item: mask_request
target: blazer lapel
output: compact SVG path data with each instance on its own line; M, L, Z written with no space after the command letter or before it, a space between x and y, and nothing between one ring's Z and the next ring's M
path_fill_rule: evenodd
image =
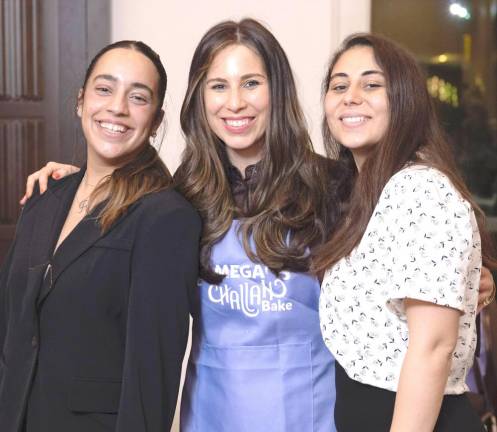
M108 231L103 234L97 217L100 212L107 202L105 201L96 206L91 213L84 218L74 229L59 246L56 252L50 261L50 266L44 278L51 278L43 284L37 304L39 309L48 295L52 292L58 278L67 268L98 241L102 237L109 234L117 225L139 205L140 200L130 206L125 216L121 217Z
M43 302L53 289L57 280L63 271L76 260L95 243L98 239L102 237L101 229L99 225L96 216L101 208L101 205L97 205L91 214L87 215L62 242L53 256L50 260L50 266L45 277L50 278L43 284L38 301L38 308Z
M37 219L33 230L30 253L30 267L34 267L49 262L62 227L65 221L76 191L84 173L77 173L61 185L56 184L54 187L46 191L44 196L37 198L41 201L36 204Z

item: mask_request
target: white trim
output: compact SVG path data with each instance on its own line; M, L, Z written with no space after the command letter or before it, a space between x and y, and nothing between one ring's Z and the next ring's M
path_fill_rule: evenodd
M356 0L352 1L348 0L331 0L332 7L331 28L332 46L337 47L344 38L353 33L360 32L369 32L371 29L371 0Z

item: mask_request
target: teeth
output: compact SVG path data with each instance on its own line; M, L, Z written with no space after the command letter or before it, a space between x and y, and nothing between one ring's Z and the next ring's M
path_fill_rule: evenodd
M225 121L227 124L228 125L232 127L241 127L246 125L249 123L249 119L247 118L243 119L236 120L226 119Z
M363 122L364 120L365 122L365 117L363 116L354 116L352 117L343 117L342 120L345 123L351 125L355 125Z
M124 126L105 122L100 122L100 126L103 127L103 128L113 132L117 132L124 133L128 128Z

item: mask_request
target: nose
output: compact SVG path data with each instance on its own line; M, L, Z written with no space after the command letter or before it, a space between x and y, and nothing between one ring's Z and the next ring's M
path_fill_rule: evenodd
M117 116L124 116L129 114L128 106L128 100L127 95L122 92L116 92L110 97L107 109L108 111Z
M361 90L359 87L355 86L350 86L344 96L344 103L347 105L357 105L361 104L363 100Z
M237 112L244 108L246 104L244 99L243 90L239 88L232 88L229 92L227 104L227 107L230 111Z

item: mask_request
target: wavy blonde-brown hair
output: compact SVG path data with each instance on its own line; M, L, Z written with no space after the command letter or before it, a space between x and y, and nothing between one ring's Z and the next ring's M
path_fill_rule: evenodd
M211 253L213 245L223 237L230 227L235 216L240 218L240 228L245 250L252 261L265 263L275 274L282 270L305 271L309 269L309 248L324 240L331 224L332 212L329 199L328 162L314 154L311 142L299 102L292 72L286 55L274 36L260 23L251 19L245 19L239 22L225 21L213 27L204 35L195 51L190 68L187 91L181 110L181 125L186 141L182 163L175 175L175 184L184 196L197 208L203 220L203 232L201 240L201 275L205 280L214 281L221 279L211 270ZM207 72L216 55L226 47L239 44L245 46L254 51L261 59L268 77L270 92L270 115L265 133L262 159L258 168L258 183L249 195L249 204L246 210L236 208L226 173L225 158L225 145L213 132L208 125L203 99ZM254 248L250 247L249 239L253 239Z
M94 204L105 198L105 202L98 216L100 225L103 232L107 231L129 208L132 204L145 195L170 187L172 183L172 176L160 158L155 148L149 142L144 144L143 148L134 158L124 165L116 169L108 176L101 180L89 198L89 208L93 208ZM106 46L95 55L86 72L79 98L82 99L88 81L99 59L110 50L121 48L135 50L147 57L154 65L158 74L158 104L154 115L158 127L162 117L162 107L167 86L167 74L158 54L142 41L136 41L122 40Z

